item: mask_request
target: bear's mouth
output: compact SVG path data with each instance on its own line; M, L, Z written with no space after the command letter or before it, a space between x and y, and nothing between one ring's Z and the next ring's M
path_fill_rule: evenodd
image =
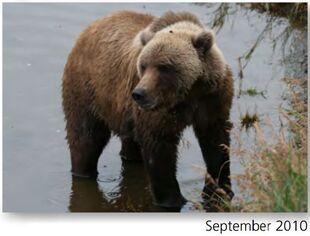
M148 111L155 110L156 106L156 103L152 103L142 104L137 103L139 109L143 111Z

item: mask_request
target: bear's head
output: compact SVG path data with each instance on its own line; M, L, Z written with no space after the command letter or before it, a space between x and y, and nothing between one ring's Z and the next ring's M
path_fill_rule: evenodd
M156 18L149 27L142 31L138 36L142 48L137 61L137 69L140 80L132 93L132 97L142 110L156 110L162 108L170 108L183 101L195 82L200 79L207 80L222 73L225 67L224 59L214 43L214 36L212 32L201 25L195 16L188 13L175 13L169 12L159 18Z

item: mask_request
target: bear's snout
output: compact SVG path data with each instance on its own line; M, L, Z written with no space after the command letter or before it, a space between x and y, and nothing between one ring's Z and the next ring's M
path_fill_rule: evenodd
M144 110L149 110L153 108L156 105L154 101L150 97L147 93L146 89L142 88L135 88L132 93L132 97L134 100L139 106L141 108Z
M138 103L144 103L145 101L146 96L146 92L145 89L139 88L135 89L134 89L132 93L132 96L134 100Z

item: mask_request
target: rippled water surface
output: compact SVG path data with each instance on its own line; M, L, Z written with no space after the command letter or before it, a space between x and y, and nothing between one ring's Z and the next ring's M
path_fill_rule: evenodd
M57 212L80 211L159 211L152 204L145 172L142 164L122 163L119 156L120 144L118 138L113 138L101 156L98 167L100 173L98 181L75 179L71 177L69 152L65 141L64 120L61 105L61 79L66 59L80 32L93 21L114 11L123 9L150 13L160 15L168 10L187 10L197 15L203 23L211 22L217 5L203 5L171 3L163 4L124 3L120 4L28 4L6 3L3 6L3 172L3 210L11 212ZM282 53L280 49L273 50L272 38L266 38L259 44L244 72L243 88L255 88L264 92L265 96L243 96L235 98L232 113L233 123L240 123L240 117L247 111L256 111L261 116L268 116L272 120L278 120L277 108L284 102L282 98L284 86L280 80L285 74L291 73L301 62L284 62ZM266 24L265 16L236 6L237 11L225 21L223 28L217 33L217 41L234 73L236 93L239 85L238 74L239 70L237 58L250 48ZM182 192L187 199L199 202L204 179L205 169L200 149L191 129L185 131L179 150L178 178ZM232 155L232 173L236 174L242 171L239 161ZM281 32L287 25L285 20L281 23L274 25L273 32ZM292 42L293 53L303 53L300 44ZM239 193L237 185L233 182L234 192ZM195 211L191 208L184 207L183 211ZM243 133L242 137L246 142L248 134Z

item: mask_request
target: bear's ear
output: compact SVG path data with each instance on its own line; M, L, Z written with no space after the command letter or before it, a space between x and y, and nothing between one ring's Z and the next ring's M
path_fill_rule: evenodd
M140 34L140 41L143 46L144 46L153 38L154 34L155 33L150 31L150 30L147 29L143 31Z
M197 50L199 52L205 55L205 53L209 51L209 49L213 46L214 42L214 36L212 31L203 31L197 34L198 35L193 36L192 41L193 45Z

